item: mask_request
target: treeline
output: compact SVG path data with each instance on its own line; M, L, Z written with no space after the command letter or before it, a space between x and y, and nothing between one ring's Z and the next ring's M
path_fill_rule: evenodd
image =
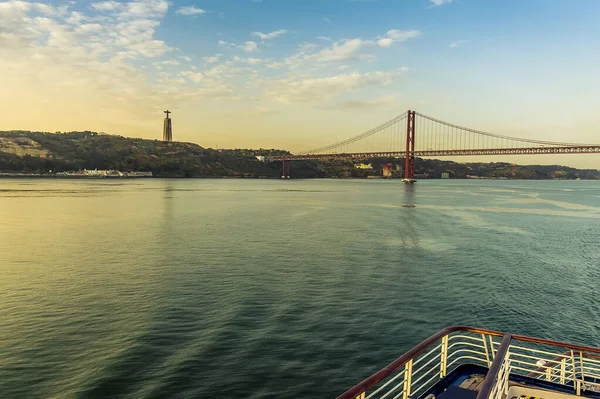
M152 172L154 176L177 177L280 177L280 163L268 163L259 161L252 150L218 150L206 149L196 144L179 142L167 143L155 140L128 138L85 131L62 133L51 133L24 131L0 132L0 171L50 173L88 169ZM26 153L28 148L28 140L19 140L20 137L35 141L35 150L43 149L47 152L46 156L25 155L21 156L3 150L2 140L9 140L12 145L16 145ZM295 177L325 177L314 163L302 162L295 165ZM278 155L286 151L280 150L256 150L257 155Z
M85 131L62 133L52 133L25 131L0 132L0 172L19 172L52 173L89 169L152 172L154 176L177 177L279 177L281 173L281 162L261 162L256 157L289 154L285 149L226 149L216 150L204 148L196 144L179 142L167 143L156 140L138 139ZM600 172L596 170L583 170L555 165L522 166L506 163L460 163L449 161L418 159L416 163L416 173L431 178L439 178L446 172L452 178L483 177L488 178L533 179L600 179ZM313 161L292 162L292 176L298 178L336 177L363 178L382 175L384 165L391 162L395 177L402 177L395 168L404 166L404 158L374 158L360 161L374 166L372 170L354 168L356 162L349 160Z

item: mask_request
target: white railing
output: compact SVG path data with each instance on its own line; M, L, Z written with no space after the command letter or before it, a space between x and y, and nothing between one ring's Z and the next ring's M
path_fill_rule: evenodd
M508 350L503 360L502 366L486 399L505 399L510 384L509 379L517 382L527 378L551 383L556 385L546 385L546 388L553 388L580 396L587 391L600 392L600 349L592 348L584 348L587 350L577 350L578 346L543 340L537 340L513 335Z
M499 370L494 384L489 394L488 398L493 399L505 399L508 392L509 380L511 369L510 352L507 352L507 354L503 360L501 366Z
M364 399L402 399L417 398L458 367L466 364L482 366L486 368L490 366L499 343L499 337L482 332L465 330L459 330L441 336L424 345L421 351L394 366L392 364L387 368L394 367L394 372L388 374L368 389L349 396L342 395L343 398Z
M505 399L512 382L539 380L551 388L547 383L556 384L557 389L581 395L588 391L600 392L600 349L510 334L504 335L499 332L468 327L448 327L418 345L389 365L337 398L340 399L420 399L438 383L459 367L465 365L481 366L489 370L479 392L477 399Z

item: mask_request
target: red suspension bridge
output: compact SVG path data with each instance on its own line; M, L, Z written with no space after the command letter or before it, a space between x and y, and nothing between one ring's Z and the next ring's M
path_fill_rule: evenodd
M513 137L485 132L453 124L410 110L374 128L345 140L297 154L289 154L271 157L270 161L282 161L282 177L290 177L290 165L292 161L307 160L355 159L404 157L405 166L404 175L406 181L414 181L415 173L415 157L422 157L496 155L551 154L579 154L600 153L600 144L595 145L558 142Z

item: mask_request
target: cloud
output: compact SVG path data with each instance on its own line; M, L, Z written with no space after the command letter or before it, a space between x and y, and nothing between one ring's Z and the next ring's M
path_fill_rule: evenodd
M361 58L361 50L374 44L370 41L366 41L361 39L351 39L334 43L332 47L323 49L317 53L306 56L305 59L307 60L319 62L332 62L354 60Z
M258 48L258 46L256 42L252 41L248 41L241 45L237 46L242 49L246 52L253 52L257 50Z
M172 66L176 66L180 65L180 62L176 60L164 60L166 61L161 61L160 64L163 65Z
M265 65L265 66L270 69L280 69L284 67L285 65L284 63L278 62L272 62Z
M329 37L323 36L317 36L317 39L327 41L331 41L333 40Z
M92 8L102 12L114 14L121 20L125 20L141 18L159 18L165 15L168 9L169 5L168 1L164 0L139 0L127 2L118 2L111 0L107 1L91 3Z
M277 37L286 33L287 33L287 30L279 30L268 33L254 32L253 31L252 35L257 36L262 40L269 40Z
M469 41L465 40L458 40L453 42L448 46L451 48L455 48L467 43L469 43Z
M7 92L18 92L18 84L7 85L12 81L19 81L34 107L42 109L47 98L73 98L69 106L87 107L91 116L97 110L114 109L116 113L142 114L143 121L166 103L173 104L205 98L229 100L252 99L254 103L270 110L275 103L312 103L324 106L336 101L330 108L360 108L358 104L340 96L349 93L361 96L364 89L388 87L401 78L402 70L371 72L361 71L355 60L368 60L381 50L377 42L382 39L400 42L416 36L405 31L391 30L379 37L349 38L333 41L327 37L321 37L313 43L298 43L298 49L288 59L261 57L263 46L259 40L272 40L289 32L283 29L270 32L253 32L254 41L238 42L225 41L227 36L214 37L221 49L219 54L207 53L193 55L172 47L156 35L171 4L164 0L104 1L92 0L90 7L75 10L69 6L39 5L33 2L11 0L0 4L0 67ZM6 94L0 93L0 101L8 98ZM351 69L342 71L339 66Z
M301 79L292 77L286 79L266 81L261 84L266 88L265 92L267 96L278 102L287 104L294 103L321 102L332 99L346 92L351 92L370 87L384 87L390 85L406 71L406 67L394 71L388 72L379 71L363 73L352 73L328 77L312 78Z
M198 8L194 6L183 6L178 9L175 13L178 15L190 16L191 15L198 15L206 13L206 11L202 9Z
M241 73L247 73L251 71L248 67L239 65L246 62L243 58L235 56L232 59L213 66L209 69L204 71L204 75L212 78L218 80L230 80L236 76Z
M223 54L216 54L213 56L209 56L203 57L203 59L205 63L210 64L215 63L219 61Z
M315 50L319 48L319 45L318 45L314 43L310 43L302 42L298 47L299 51L303 53L309 52Z
M434 7L435 7L447 4L451 4L452 2L452 0L429 0L430 4L429 8Z
M409 39L414 38L420 36L420 32L416 30L410 30L406 31L400 30L391 30L386 33L384 37L380 37L377 41L377 46L384 48L391 47L394 43L399 42L403 42Z
M386 48L397 42L402 42L419 36L420 32L416 30L397 30L393 29L388 31L384 36L380 36L374 40L367 40L360 38L338 40L329 46L324 48L319 45L312 43L301 43L298 53L286 59L286 64L293 68L297 68L308 63L330 63L374 59L373 51L377 48Z
M331 19L330 19L326 17L325 17L321 19L323 20L323 21L329 24L333 23L332 22Z
M322 107L326 109L339 110L369 110L376 109L393 107L397 107L399 104L398 97L391 95L385 96L371 100L364 101L358 100L350 100L332 104Z
M265 63L267 61L262 59L256 58L247 58L245 61L250 65L260 65Z
M124 6L120 3L115 1L104 1L106 2L92 3L91 6L95 9L101 11L115 11L120 9Z
M183 76L187 78L191 81L195 83L199 83L204 79L204 75L200 72L196 72L192 70L193 71L184 71L180 73L182 77Z
M81 111L78 115L97 119L93 114L94 109L112 110L113 114L120 114L126 109L131 112L151 113L154 105L162 98L171 98L171 93L159 94L166 89L153 86L157 82L149 80L142 67L169 65L177 68L178 60L159 60L168 52L174 50L163 41L156 38L155 32L170 5L164 0L141 0L125 2L106 1L93 3L84 11L70 11L69 4L57 7L24 1L11 1L0 3L0 45L3 53L0 62L5 88L19 89L32 105L44 110L39 115L55 120L54 113L58 112L53 105L44 102L43 98L58 98ZM144 65L145 59L152 59L151 63Z
M69 12L67 8L42 5L21 1L12 1L0 4L0 39L3 47L19 48L22 53L52 51L58 54L65 52L69 55L86 53L86 60L105 60L116 56L119 60L159 56L172 49L165 42L154 38L155 30L160 24L159 20L168 11L168 3L163 0L120 2L109 1L92 3L92 9L99 13L91 16L78 12ZM47 16L30 16L29 13L39 13L42 12Z

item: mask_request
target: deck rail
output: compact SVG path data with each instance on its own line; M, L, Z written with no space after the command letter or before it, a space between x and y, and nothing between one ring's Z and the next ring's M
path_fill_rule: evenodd
M510 334L511 341L502 359L496 358L508 372L509 377L515 380L523 377L543 382L552 383L548 387L560 388L562 391L581 396L589 392L600 393L600 348L569 344L555 341ZM487 377L495 381L490 388L483 386L477 399L501 399L506 396L498 396L497 392L508 392L510 378L502 378L502 372L490 369Z
M505 399L511 380L519 377L537 380L559 385L577 395L590 391L600 394L600 349L587 346L575 345L554 341L465 326L454 326L443 329L425 340L379 371L338 397L337 399L401 399L418 399L438 382L459 366L466 364L482 366L489 369L476 399Z
M380 398L401 399L417 398L438 381L462 364L472 364L490 367L503 334L495 331L463 326L452 326L442 330L423 341L390 364L338 397L338 399L365 399Z

